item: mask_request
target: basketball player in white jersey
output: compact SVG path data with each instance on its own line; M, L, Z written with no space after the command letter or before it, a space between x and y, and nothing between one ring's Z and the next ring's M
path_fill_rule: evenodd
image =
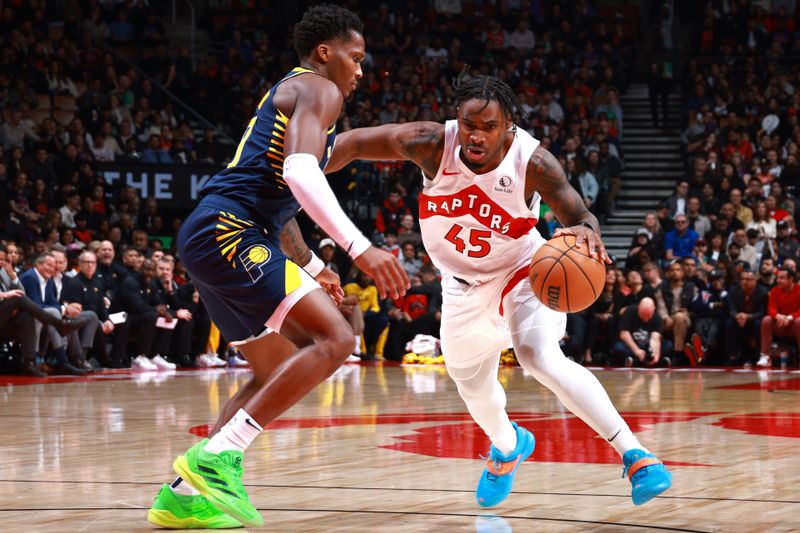
M423 174L423 190L419 197L419 214L424 246L435 264L443 271L442 348L447 369L473 418L491 439L490 455L475 492L479 504L488 507L500 503L509 494L516 469L533 451L535 440L531 433L510 421L505 411L506 394L497 379L500 351L508 345L509 335L521 366L557 395L560 401L610 443L622 456L625 472L631 481L633 504L642 505L671 486L671 476L662 463L638 442L593 373L565 357L558 344L565 331L566 316L543 305L533 294L528 279L529 261L543 240L535 228L541 197L564 227L554 235L575 234L579 246L588 246L592 256L610 263L599 235L599 224L567 180L559 161L528 133L514 125L512 115L520 111L512 89L496 77L478 76L467 80L462 73L456 86L457 119L444 123L418 122L357 129L340 135L325 172L334 172L353 160L409 160L419 166Z

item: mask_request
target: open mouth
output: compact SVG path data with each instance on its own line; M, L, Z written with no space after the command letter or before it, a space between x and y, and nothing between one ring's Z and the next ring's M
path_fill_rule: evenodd
M476 147L472 146L468 146L466 152L467 157L471 159L478 159L482 157L485 153L483 149Z

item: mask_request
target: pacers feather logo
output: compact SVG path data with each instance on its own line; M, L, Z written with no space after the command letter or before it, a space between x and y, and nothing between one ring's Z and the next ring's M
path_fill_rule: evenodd
M263 274L261 266L270 260L271 255L269 249L262 245L258 244L253 244L238 255L242 267L247 271L250 276L252 281L256 282Z
M215 239L222 255L230 262L232 267L236 267L234 259L238 245L242 242L245 232L254 226L252 222L240 219L230 213L220 211L215 229Z

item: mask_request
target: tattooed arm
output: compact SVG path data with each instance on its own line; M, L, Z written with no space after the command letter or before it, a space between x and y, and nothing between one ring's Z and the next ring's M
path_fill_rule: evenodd
M284 226L280 236L280 247L284 254L299 266L304 267L309 263L312 257L312 252L309 248L304 240L297 222L295 218L291 218Z
M600 237L600 228L598 220L587 208L577 191L569 183L565 173L559 161L547 150L541 146L536 148L528 163L526 179L526 198L530 198L534 191L538 191L544 201L552 210L557 219L564 226L555 232L554 237L567 234L576 235L578 248L585 241L588 245L590 254L604 262L611 263Z
M440 162L444 138L444 125L433 122L412 122L404 124L388 124L376 127L360 128L345 132L337 136L333 153L325 169L326 173L336 172L354 160L406 160L415 163L429 176L435 176Z
M297 222L295 218L291 218L284 226L280 236L280 247L284 254L299 266L303 267L307 267L311 261L314 254L307 245L303 237ZM326 292L331 296L337 304L340 303L344 295L343 291L340 285L340 279L338 275L327 267L323 267L321 271L314 277Z

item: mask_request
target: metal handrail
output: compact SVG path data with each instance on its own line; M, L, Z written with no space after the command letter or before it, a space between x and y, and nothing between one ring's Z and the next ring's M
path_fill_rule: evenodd
M157 88L167 95L171 101L177 104L201 123L204 127L213 129L221 139L234 145L238 142L225 133L222 129L212 123L167 88L158 80L152 77L141 69L140 67L121 55L111 46L105 45L105 49L117 59L122 61L137 72L140 76L148 80Z

